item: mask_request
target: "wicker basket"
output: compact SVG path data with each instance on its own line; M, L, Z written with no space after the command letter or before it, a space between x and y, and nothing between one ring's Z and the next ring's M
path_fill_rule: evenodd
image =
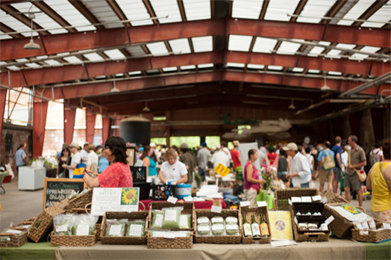
M195 243L200 243L223 244L240 244L242 239L242 223L241 219L242 219L240 211L234 210L227 210L223 209L220 213L211 212L210 210L203 210L199 209L201 210L195 210L195 217L193 223L194 228L196 228L196 221L198 217L205 216L209 218L211 218L217 216L223 217L224 219L227 217L235 217L238 219L239 229L239 235L235 236L223 235L225 236L200 236L195 233Z
M297 216L300 224L301 222L308 223L314 223L318 225L322 224L326 219L325 215L324 204L320 202L321 203L293 203L290 209L291 214L294 237L296 242L311 241L329 241L329 237L332 233L329 231L309 231L304 233L299 231L295 222L295 216L297 212L307 211L312 213L317 212L321 212L323 216Z
M353 229L353 223L342 216L335 210L327 206L340 206L345 204L347 203L328 203L330 204L326 204L325 208L327 216L328 217L332 215L334 219L329 225L329 229L339 238L341 238L350 237L351 233L351 229Z
M385 229L378 231L368 231L368 235L361 235L359 230L355 228L353 229L352 230L352 236L353 240L364 242L371 242L376 243L391 239L391 230ZM382 224L381 223L377 223L376 226L377 229L382 228Z
M32 225L33 224L36 218L36 217L28 219L27 219L21 222L14 226L16 226Z
M275 196L274 202L273 200L275 210L290 210L290 206L288 200L292 197L313 196L315 196L319 194L318 190L317 189L307 188L286 188L288 189L276 190L275 193L274 192Z
M327 198L327 204L332 203L349 203L346 200L339 195L334 193L335 192L329 191L324 191L320 194L322 198L325 197Z
M16 228L10 227L9 229L24 231L19 235L17 236L13 233L0 233L0 237L7 236L10 238L10 241L0 241L0 247L20 247L27 243L27 237L28 233L26 228Z
M42 213L38 214L31 226L29 232L28 237L32 240L37 243L40 241L45 239L53 225L53 217L60 214L64 213L63 209L59 208L55 206L52 206L52 207L45 209ZM38 221L42 221L41 222L37 227L35 227Z
M102 244L110 244L131 245L129 244L138 245L147 244L147 237L146 237L148 229L147 227L148 223L148 211L136 211L132 212L106 212L103 217L100 237ZM130 220L135 219L145 219L145 237L105 237L106 231L106 219L126 219ZM125 235L127 232L127 228L125 228Z
M63 208L66 212L67 213L71 213L75 210L83 209L84 210L86 205L92 202L92 190L89 190L89 191L69 201L67 205Z
M151 230L152 222L153 218L152 213L153 210L161 210L162 208L169 207L184 207L184 208L181 213L182 214L190 214L191 218L191 225L192 225L190 229L174 229L170 228L169 230L176 231L194 231L195 225L194 227L193 222L195 217L194 212L194 203L190 202L178 202L174 204L167 202L152 202L149 209L149 222L148 226Z
M193 234L191 231L190 237L175 237L174 239L161 237L150 237L150 236L149 232L147 235L147 245L148 249L192 249L193 247Z
M70 247L79 247L90 246L94 246L96 242L96 238L95 231L93 235L78 236L74 235L54 235L54 234L53 230L50 234L51 240L51 244L49 244L53 247L61 246Z
M260 222L260 215L262 214L264 217L264 219L268 225L269 233L270 234L271 234L270 229L270 224L268 216L268 211L267 207L241 207L240 210L242 218L244 215L249 222L251 219L251 215L254 215L255 219L259 224ZM250 237L244 237L243 233L242 239L242 243L245 244L261 244L270 243L271 241L271 236L267 237L254 238ZM239 219L239 222L242 222L242 219Z

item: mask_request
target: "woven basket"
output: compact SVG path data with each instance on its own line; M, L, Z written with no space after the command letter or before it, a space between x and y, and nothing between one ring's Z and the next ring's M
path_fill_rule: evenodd
M38 214L31 226L29 232L28 237L32 240L37 243L40 241L45 239L53 225L53 217L60 214L64 213L63 209L59 208L55 206L52 206L52 207L45 209L42 213ZM42 221L39 225L38 227L35 227L36 223L40 220Z
M27 219L17 224L16 226L31 225L33 224L36 218L36 217L28 219Z
M181 213L182 214L189 214L191 217L191 225L192 225L190 229L177 229L169 228L169 230L176 231L194 231L195 226L193 225L193 221L195 217L194 212L194 203L190 202L178 202L174 204L167 202L152 202L150 205L148 218L149 216L149 222L148 226L150 229L154 229L150 226L152 226L152 222L153 218L152 213L153 210L161 210L162 208L169 207L184 207L184 208Z
M70 247L79 247L90 246L94 246L96 242L96 238L95 231L93 235L80 236L72 235L54 235L54 234L53 230L50 234L51 240L51 244L49 244L53 247L61 246Z
M325 197L327 198L327 204L332 203L349 203L346 200L339 195L334 193L335 192L329 191L324 191L320 194L322 198Z
M0 233L0 237L7 236L10 238L10 241L0 241L0 247L20 247L25 244L27 243L27 236L28 234L27 229L23 228L12 228L12 227L8 229L11 229L23 231L20 235L17 236L13 233Z
M101 241L100 237L101 233L101 226L103 225L99 224L96 224L95 229L96 231L95 236L96 234L96 239L97 241Z
M73 209L85 209L85 206L90 203L92 202L92 190L89 190L89 191L69 201L67 205L63 208L66 212L67 213L72 213Z
M199 209L201 210L195 210L195 216L193 225L196 230L196 222L198 217L205 216L211 219L212 217L219 216L224 218L229 217L235 217L238 219L239 229L239 235L235 236L223 235L225 236L200 236L195 233L195 243L200 243L223 244L240 244L242 239L243 232L242 231L242 219L240 211L234 210L227 210L223 209L220 213L211 212L210 210L205 210Z
M357 241L366 242L371 242L376 243L387 240L391 239L391 230L384 229L380 231L368 231L368 235L360 235L360 230L359 230L355 228L353 229L352 230L352 239ZM377 229L381 228L382 226L381 222L376 224Z
M274 194L275 198L273 202L274 202L274 206L275 210L290 210L290 206L288 200L292 197L313 196L315 196L319 194L318 190L317 189L307 188L286 188L288 189L276 190Z
M193 234L191 231L190 237L176 237L173 239L161 237L150 237L148 232L147 237L147 245L148 249L192 249L193 247Z
M351 229L353 229L353 223L342 216L335 210L327 206L338 206L346 204L347 203L328 203L330 204L326 204L325 208L327 216L328 217L332 215L334 219L329 225L329 229L339 238L341 238L350 237L351 233Z
M315 211L321 212L323 216L299 216L296 218L302 218L303 222L311 223L315 223L319 226L321 224L326 220L324 207L324 203L317 203L316 207L313 203L294 203L293 204L290 209L292 221L293 230L294 234L294 238L296 242L311 241L329 241L329 237L332 233L329 231L322 231L299 233L295 220L295 216L298 211L304 212L307 210L312 213ZM295 209L295 205L300 204L299 210Z
M103 217L101 229L100 239L103 244L110 244L131 245L129 244L138 245L147 244L147 237L146 237L148 230L148 211L135 211L133 212L106 212ZM106 219L126 219L130 220L137 219L145 219L145 237L105 237L106 231ZM125 229L125 234L129 231L127 226Z
M240 210L242 218L244 215L248 221L251 221L251 215L254 215L255 219L259 224L260 222L260 215L262 214L264 217L264 219L268 225L269 233L270 234L271 234L270 229L270 224L268 216L268 211L267 207L241 207ZM242 243L245 244L261 244L270 243L271 241L271 236L267 237L254 238L250 237L244 237L243 233L242 239ZM239 222L242 222L242 219L239 219Z

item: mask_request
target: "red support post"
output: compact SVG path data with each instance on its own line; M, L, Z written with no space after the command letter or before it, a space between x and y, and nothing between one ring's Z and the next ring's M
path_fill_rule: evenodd
M48 107L48 101L38 100L34 100L33 105L33 157L37 157L42 155L45 133L46 120Z
M77 109L65 106L64 107L64 143L67 143L68 145L72 142L73 138L75 121L76 110Z
M94 114L90 112L87 111L86 114L86 142L89 143L93 143L94 134L95 126L96 114Z
M4 118L5 107L7 91L6 89L0 89L0 117L1 115L0 124L0 147L2 143L2 134Z
M112 119L108 117L102 117L102 146L104 146L105 142L111 134L111 129Z

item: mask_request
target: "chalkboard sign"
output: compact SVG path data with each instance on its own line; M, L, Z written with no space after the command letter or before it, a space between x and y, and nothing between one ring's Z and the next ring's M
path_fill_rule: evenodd
M82 179L53 178L45 178L44 186L43 201L43 210L49 207L53 204L58 201L66 198L74 191L79 192L83 191L87 187Z

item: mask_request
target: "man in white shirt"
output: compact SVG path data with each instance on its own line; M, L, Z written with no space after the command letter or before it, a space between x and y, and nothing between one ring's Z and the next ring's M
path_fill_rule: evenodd
M213 163L213 167L216 168L219 163L226 167L229 167L230 161L230 159L226 153L221 149L220 150L215 152L212 158L211 162Z
M62 167L69 170L69 178L73 179L73 172L77 165L77 164L81 163L81 157L79 151L78 153L78 149L79 145L77 143L73 142L72 142L69 147L72 157L71 164L69 165L63 164L63 166Z
M204 141L202 144L202 148L198 151L197 156L198 172L203 182L204 180L205 182L205 176L207 173L208 166L207 165L208 161L211 156L210 152L207 148L207 145Z
M292 159L291 161L290 172L287 176L288 178L292 178L292 183L294 187L307 188L309 188L309 183L311 179L311 175L310 166L308 161L306 157L300 153L298 151L297 145L294 143L290 143L285 147L283 148Z
M89 153L88 145L90 144L86 143L85 143L82 150L80 151L80 155L83 163L87 164L88 158L88 151Z

